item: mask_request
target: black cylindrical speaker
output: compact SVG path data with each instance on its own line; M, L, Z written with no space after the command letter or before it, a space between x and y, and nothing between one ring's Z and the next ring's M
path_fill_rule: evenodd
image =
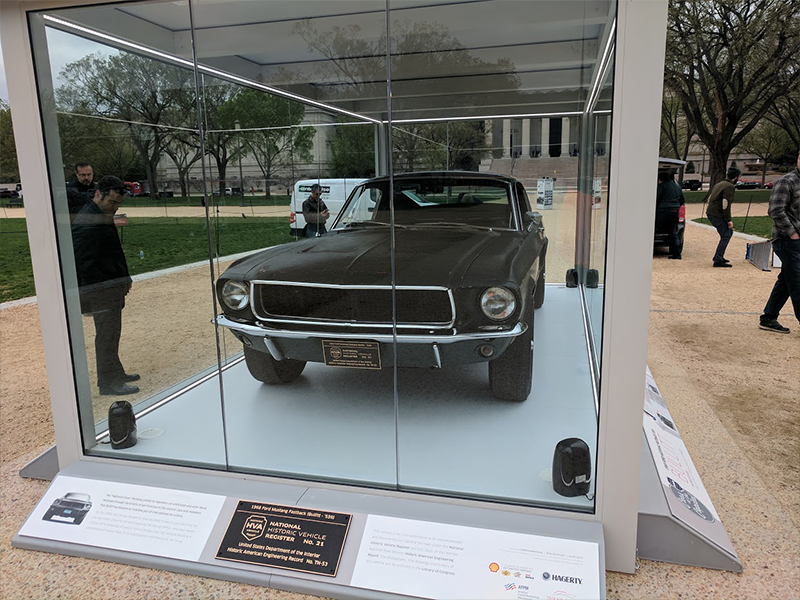
M567 438L557 444L554 453L552 471L552 481L554 490L560 495L570 497L584 495L589 492L591 480L591 459L589 447L584 441L578 438Z
M137 443L137 434L136 419L131 404L126 401L115 401L109 408L108 421L109 433L112 449L120 449L132 447Z

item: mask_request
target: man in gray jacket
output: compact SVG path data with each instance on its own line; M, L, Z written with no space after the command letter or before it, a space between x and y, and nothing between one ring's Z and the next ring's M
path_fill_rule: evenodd
M760 319L760 329L779 333L790 333L789 329L781 325L777 319L787 300L791 297L795 316L800 324L800 152L797 158L797 168L776 182L770 196L769 215L773 220L772 234L774 251L781 261L781 270Z

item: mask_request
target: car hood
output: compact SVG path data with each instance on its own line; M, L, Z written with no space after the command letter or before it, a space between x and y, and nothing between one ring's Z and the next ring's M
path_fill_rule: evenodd
M342 285L392 285L390 228L386 227L332 232L324 236L281 245L240 260L228 269L226 276L254 280L272 280ZM511 231L449 227L439 228L395 228L396 285L428 285L455 287L508 281L509 273L504 270L519 248L521 233Z

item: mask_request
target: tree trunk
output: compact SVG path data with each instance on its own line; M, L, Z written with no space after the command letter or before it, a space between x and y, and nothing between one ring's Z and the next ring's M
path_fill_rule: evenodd
M727 168L727 161L729 153L725 152L725 153L709 149L710 153L710 160L709 173L710 177L709 190L713 188L716 183L725 179Z

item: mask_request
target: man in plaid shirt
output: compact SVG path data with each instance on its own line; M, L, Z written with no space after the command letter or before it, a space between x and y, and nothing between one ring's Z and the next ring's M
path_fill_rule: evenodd
M798 154L797 168L775 183L769 202L769 216L773 219L774 225L772 231L774 253L781 259L781 270L760 319L760 329L781 333L790 333L789 329L781 325L777 319L787 300L791 297L795 316L800 324L800 154Z

